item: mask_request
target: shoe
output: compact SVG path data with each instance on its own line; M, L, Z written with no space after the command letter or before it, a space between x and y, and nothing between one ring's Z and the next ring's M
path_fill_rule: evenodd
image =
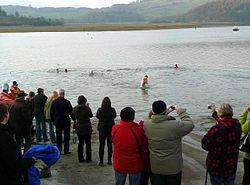
M110 161L107 162L108 165L112 165L112 162Z
M69 152L64 152L64 155L68 155L72 153L68 151Z
M104 166L103 163L104 162L99 162L98 165L102 167Z
M79 163L81 163L85 162L85 159L79 159Z

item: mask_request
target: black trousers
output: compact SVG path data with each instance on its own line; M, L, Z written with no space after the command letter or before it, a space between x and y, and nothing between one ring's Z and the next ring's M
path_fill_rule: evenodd
M149 178L152 185L152 172L147 172L143 171L141 174L140 182L139 185L148 185L149 180Z
M181 185L182 172L179 172L179 173L171 175L166 175L152 174L152 185Z
M21 156L22 156L22 153L21 148L24 140L24 152L26 152L31 146L31 134L30 130L31 130L30 126L28 126L24 128L23 127L22 131L20 131L16 132L14 136L15 136L16 143L17 145L18 155Z
M244 159L243 163L244 165L244 173L242 185L250 185L250 160L249 160L245 158Z
M85 135L79 135L78 133L78 141L79 139L78 148L78 159L79 161L83 161L84 159L84 154L83 156L84 150L83 151L84 146L84 142L86 145L86 161L89 162L92 160L91 142L91 134Z
M108 161L111 162L112 154L113 150L112 149L111 132L99 132L99 156L100 162L103 162L104 155L104 151L106 139L107 139L108 155Z
M62 151L62 133L64 133L64 153L68 153L69 152L69 148L70 132L70 124L61 125L57 124L56 125L56 136L57 146L61 153Z

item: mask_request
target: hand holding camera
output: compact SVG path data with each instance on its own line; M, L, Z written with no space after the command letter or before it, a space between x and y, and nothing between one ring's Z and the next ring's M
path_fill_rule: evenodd
M208 110L209 109L212 111L210 112L214 112L216 108L215 104L213 103L212 103L208 106Z

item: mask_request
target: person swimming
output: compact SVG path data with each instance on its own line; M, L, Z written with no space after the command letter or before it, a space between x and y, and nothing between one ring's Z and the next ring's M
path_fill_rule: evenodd
M142 80L141 83L141 87L142 89L146 89L148 84L148 75L145 75Z
M67 71L69 70L65 69L65 73L69 72Z
M58 68L56 69L57 73L59 73L59 69Z
M92 69L91 72L90 71L89 76L92 76L90 77L94 76L94 71Z
M179 67L176 63L174 66L175 69L179 68Z

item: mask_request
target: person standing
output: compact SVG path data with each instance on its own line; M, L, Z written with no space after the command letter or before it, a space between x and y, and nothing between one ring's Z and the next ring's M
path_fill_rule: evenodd
M15 142L13 138L9 132L9 129L7 124L9 117L8 109L6 105L2 104L0 104L0 165L0 184L3 185L24 185L24 181L23 176L27 169L35 164L35 160L32 158L21 158L20 155L18 147Z
M244 156L244 162L243 160L244 168L244 173L242 185L249 185L250 183L250 153L248 153L246 152ZM240 117L240 123L242 127L242 130L244 134L248 134L250 131L250 119L246 118L248 117L248 113L250 112L250 108L244 108L244 109Z
M108 156L108 164L111 165L112 163L112 147L111 134L112 128L115 123L114 119L116 118L116 110L112 107L111 106L111 102L109 97L105 97L103 100L100 108L98 108L96 115L97 119L99 120L98 124L99 138L99 166L103 166L103 162L105 143L105 142L107 138Z
M235 176L236 172L239 153L239 149L241 134L241 126L238 120L233 118L233 111L232 107L228 104L223 103L218 106L218 113L215 109L215 105L213 104L211 105L212 115L216 120L217 124L212 127L204 136L201 141L203 150L208 151L206 162L207 170L210 176L210 180L212 185L235 185Z
M78 146L78 159L80 163L85 161L83 154L84 142L86 145L86 162L91 162L92 160L91 141L92 128L90 118L94 116L93 115L86 98L82 95L78 97L78 105L74 107L73 111L76 121L76 131L78 138L79 141Z
M44 95L44 89L40 88L38 88L37 93L34 98L34 114L36 121L36 136L37 142L41 142L41 134L43 137L43 141L46 142L48 141L47 132L46 121L44 113L44 110L45 104L47 100L47 96Z
M31 142L33 143L34 141L35 131L33 123L34 115L34 99L35 93L32 91L31 90L26 98L25 103L27 104L30 116L29 124L31 125Z
M50 139L52 143L56 143L55 133L54 130L54 126L51 120L50 109L51 111L51 106L53 101L58 98L58 93L57 91L53 91L52 95L48 98L46 103L45 105L45 109L44 109L46 121L48 122L49 126L49 131Z
M25 140L24 151L26 151L30 148L31 144L31 113L30 113L28 105L25 103L25 99L24 98L28 95L23 91L18 91L20 92L16 95L16 99L14 104L10 106L9 110L10 112L9 124L10 128L11 129L17 144L17 148L20 156L22 155L21 148L22 142L23 144L23 139Z
M159 100L152 103L152 110L149 115L149 119L145 122L144 127L147 138L148 138L150 155L150 161L152 173L152 185L181 185L182 171L183 166L182 149L182 137L193 131L194 125L191 119L184 108L183 110L180 106L170 106L168 109L164 101ZM175 109L181 120L176 120L174 117L167 115Z
M71 123L69 115L70 115L74 122L75 120L74 116L72 112L73 109L71 104L69 100L65 99L65 90L61 89L58 91L59 97L52 102L50 113L51 117L51 120L54 124L56 128L56 138L57 146L61 153L62 153L62 133L64 133L64 154L69 154L71 153L69 150L70 130Z
M121 120L119 124L113 126L111 136L112 134L112 140L114 148L113 159L113 165L115 172L115 185L125 185L127 174L129 175L129 185L138 185L140 181L141 173L143 169L144 165L143 157L146 145L145 144L146 137L144 133L143 129L138 123L133 122L135 117L135 113L134 109L130 107L125 107L127 108L122 109L120 113Z

